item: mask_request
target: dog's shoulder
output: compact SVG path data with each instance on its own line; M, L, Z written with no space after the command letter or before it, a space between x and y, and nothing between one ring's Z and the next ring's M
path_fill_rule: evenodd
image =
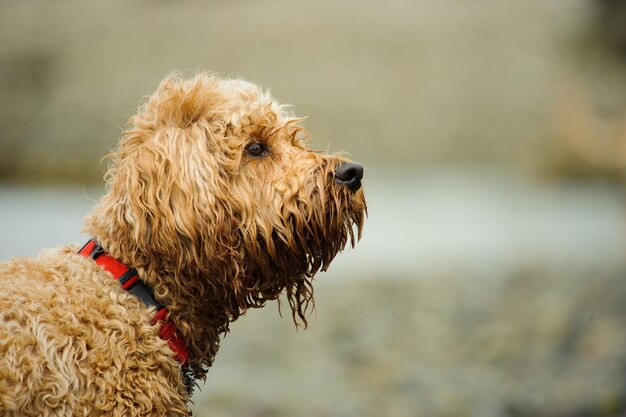
M165 341L158 337L157 330L149 321L151 311L137 299L124 291L116 281L91 259L76 255L77 247L69 246L44 251L36 257L16 259L0 263L0 416L11 410L17 415L30 415L31 399L41 395L48 403L42 407L58 411L62 409L84 410L86 415L101 410L118 410L120 415L134 415L135 410L127 407L127 399L132 398L130 403L169 410L174 415L186 415L186 394L178 366ZM151 393L163 395L151 399Z

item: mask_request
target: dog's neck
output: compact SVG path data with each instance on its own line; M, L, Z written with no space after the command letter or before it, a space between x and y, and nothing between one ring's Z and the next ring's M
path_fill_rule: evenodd
M189 354L187 368L189 376L195 379L203 379L212 363L218 350L221 336L228 332L230 322L235 320L239 314L233 313L236 302L220 293L215 293L208 283L212 278L205 276L207 271L200 271L188 266L180 266L163 257L156 257L152 254L139 250L131 238L118 236L107 233L110 229L101 226L96 215L86 218L86 232L99 242L107 253L128 266L136 269L143 282L150 287L157 301L166 307L169 313L169 318L173 321L186 343Z
M144 280L152 289L157 299L167 307L171 318L185 339L190 355L188 362L192 377L196 379L204 379L207 371L212 364L219 347L221 336L229 331L229 323L235 318L229 316L222 306L223 302L207 290L203 296L203 303L199 304L195 302L196 297L190 298L185 289L177 286L177 282L201 279L203 278L187 274L170 272L169 268L160 269L147 266L143 266L137 269L141 275L145 276Z
M175 356L179 363L184 366L188 359L189 353L183 338L182 338L173 322L167 318L168 312L166 308L155 299L150 288L141 280L136 270L128 267L113 257L107 254L103 247L95 240L91 238L78 252L79 255L93 259L99 265L106 271L110 273L117 282L121 285L123 289L137 297L148 307L154 307L155 311L151 319L152 325L160 324L159 334L163 339L167 341Z

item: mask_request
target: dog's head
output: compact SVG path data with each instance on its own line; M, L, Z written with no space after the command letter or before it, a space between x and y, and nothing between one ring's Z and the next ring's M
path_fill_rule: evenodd
M143 269L156 268L174 284L157 290L195 299L205 297L220 301L232 320L249 307L258 307L286 291L294 316L305 320L305 313L312 299L311 279L316 272L327 267L334 257L349 242L353 245L361 233L366 207L361 184L363 168L337 155L325 155L307 148L305 141L307 135L297 118L255 85L239 80L225 80L201 73L189 81L173 76L163 81L156 92L131 120L118 149L111 156L111 165L107 174L107 193L93 217L110 229L100 237L111 250Z

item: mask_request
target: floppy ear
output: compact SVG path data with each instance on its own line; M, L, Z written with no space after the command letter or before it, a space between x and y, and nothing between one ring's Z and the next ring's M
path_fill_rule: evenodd
M109 192L117 196L120 203L116 205L118 225L121 229L126 229L139 252L163 259L171 258L180 263L194 253L195 249L193 242L197 240L201 219L193 216L195 208L199 205L198 196L194 195L193 188L190 179L183 171L180 162L175 160L176 155L170 155L170 149L175 148L176 144L168 142L177 140L173 132L160 131L149 141L143 142L139 147L132 144L139 138L131 137L124 140L116 156L116 167L111 175Z
M137 136L127 137L114 157L114 166L109 175L109 194L116 203L112 203L112 216L117 223L115 229L123 232L134 244L135 250L147 257L146 262L156 265L166 262L176 275L201 275L203 280L219 280L208 285L229 286L235 284L239 268L236 217L230 200L223 195L228 178L220 177L219 156L212 154L202 128L183 129L175 127L158 130L148 142ZM123 235L113 240L119 242Z

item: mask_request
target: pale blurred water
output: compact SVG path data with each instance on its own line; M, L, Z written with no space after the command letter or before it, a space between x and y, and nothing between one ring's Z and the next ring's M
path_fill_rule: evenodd
M376 172L366 172L365 186L369 209L362 240L355 250L348 250L337 258L331 268L332 274L355 276L376 272L386 272L389 276L402 275L408 272L461 266L473 268L506 268L529 262L573 266L598 265L621 258L626 252L626 227L623 189L616 185L592 183L576 183L543 185L524 178L495 172L416 171ZM0 230L4 231L0 244L0 259L35 255L43 248L85 241L88 237L80 233L83 219L103 191L76 187L32 187L0 184Z
M348 251L336 259L331 269L335 272L353 272L357 275L378 268L377 273L387 271L389 276L410 274L443 268L453 270L457 267L500 270L530 263L576 266L600 265L610 261L622 259L626 251L626 225L625 194L622 186L590 182L582 183L543 183L519 176L492 171L401 171L379 175L375 172L367 173L366 194L368 198L369 214L362 240L355 251Z
M76 187L65 187L23 186L4 184L0 186L0 228L3 232L0 242L0 259L37 255L42 249L52 247L86 241L88 237L81 233L82 219L89 212L102 191L96 190L86 190Z

